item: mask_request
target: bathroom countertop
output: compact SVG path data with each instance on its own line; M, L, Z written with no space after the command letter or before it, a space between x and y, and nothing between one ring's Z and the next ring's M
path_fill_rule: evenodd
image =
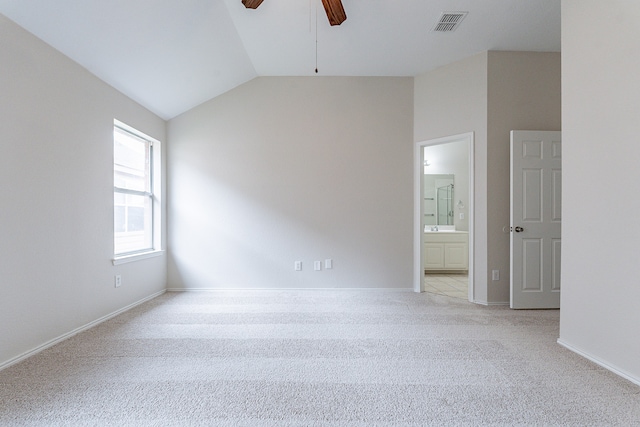
M425 230L424 233L432 234L436 233L449 234L468 234L468 231L456 230L443 230L435 231Z

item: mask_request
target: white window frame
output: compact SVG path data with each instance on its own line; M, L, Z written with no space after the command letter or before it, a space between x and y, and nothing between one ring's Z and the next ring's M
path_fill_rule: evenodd
M124 123L114 119L114 133L118 129L149 143L150 147L150 159L149 163L150 183L150 192L125 189L114 186L114 196L116 193L125 194L130 194L149 197L151 202L151 223L152 243L151 247L135 251L115 254L115 217L112 226L114 234L114 250L113 265L116 265L153 257L158 256L162 254L161 237L161 205L160 201L161 189L161 161L160 157L161 149L161 142ZM115 203L112 211L115 216ZM115 168L115 160L111 165Z

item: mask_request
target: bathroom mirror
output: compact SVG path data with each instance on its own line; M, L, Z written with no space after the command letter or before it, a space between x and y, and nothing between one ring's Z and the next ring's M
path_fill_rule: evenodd
M424 197L423 201L424 205L423 225L454 225L454 174L424 174Z

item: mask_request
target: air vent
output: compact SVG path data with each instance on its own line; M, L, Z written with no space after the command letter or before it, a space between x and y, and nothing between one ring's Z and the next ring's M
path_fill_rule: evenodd
M438 22L433 29L433 31L440 32L448 32L455 31L459 25L469 12L443 12Z

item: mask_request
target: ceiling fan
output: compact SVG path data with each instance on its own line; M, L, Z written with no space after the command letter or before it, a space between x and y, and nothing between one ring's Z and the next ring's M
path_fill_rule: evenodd
M345 11L342 4L341 0L322 0L323 5L327 15L329 22L331 26L339 25L347 19ZM242 4L247 8L256 9L264 0L242 0Z

